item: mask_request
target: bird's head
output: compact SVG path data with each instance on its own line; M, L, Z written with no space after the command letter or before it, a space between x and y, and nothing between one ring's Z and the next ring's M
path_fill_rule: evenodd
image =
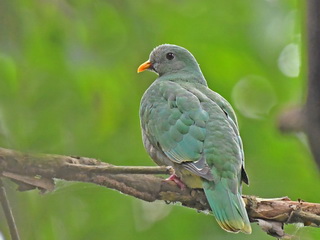
M138 73L143 71L148 70L156 72L160 76L164 75L169 74L184 72L188 71L189 72L201 72L198 63L194 57L189 51L182 47L175 45L168 44L164 44L157 47L152 51L150 55L149 60L140 65L137 71Z

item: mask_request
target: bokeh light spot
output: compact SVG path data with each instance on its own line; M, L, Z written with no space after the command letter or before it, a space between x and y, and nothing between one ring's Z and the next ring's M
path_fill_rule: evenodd
M240 113L249 118L253 118L257 119L262 117L269 113L269 112L276 103L277 102L275 93L273 88L269 82L265 78L258 76L250 75L241 79L234 87L232 92L232 96L233 104Z
M300 58L299 49L297 44L291 43L284 47L284 48L281 52L278 61L278 66L281 72L285 75L289 77L296 77L299 75L301 62L300 64Z

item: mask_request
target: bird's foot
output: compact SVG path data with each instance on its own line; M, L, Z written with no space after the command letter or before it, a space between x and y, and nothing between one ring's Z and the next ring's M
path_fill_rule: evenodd
M172 181L176 183L181 190L187 189L186 188L186 186L176 174L172 174L169 178L166 179L166 181Z

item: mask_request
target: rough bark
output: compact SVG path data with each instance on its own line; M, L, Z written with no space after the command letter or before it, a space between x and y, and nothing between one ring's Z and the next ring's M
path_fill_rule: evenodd
M210 210L208 203L202 189L185 189L181 190L174 182L165 180L160 176L156 176L153 174L169 174L171 169L166 167L124 167L116 166L90 158L45 154L28 154L8 149L0 148L0 170L3 177L10 178L18 184L21 191L37 188L44 192L54 190L54 179L62 179L68 181L88 182L116 190L125 194L150 202L161 200L172 203L179 203L184 206L195 209L199 211L206 211ZM251 222L256 222L269 234L278 237L286 237L283 228L283 224L300 223L304 224L305 226L320 227L320 204L301 201L292 201L286 197L274 199L265 199L254 196L243 196L249 217Z

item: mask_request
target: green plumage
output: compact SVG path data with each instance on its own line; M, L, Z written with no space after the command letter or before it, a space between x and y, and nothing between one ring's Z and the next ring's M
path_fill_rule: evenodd
M157 164L173 166L177 174L186 185L193 188L203 188L211 208L220 226L227 231L251 233L251 228L241 195L241 181L249 182L244 169L244 157L241 139L239 135L236 117L230 105L223 97L209 89L198 65L195 59L186 49L173 45L162 45L153 50L150 56L150 69L159 74L159 78L148 88L141 101L140 114L141 123L144 146L151 157ZM167 58L169 53L173 57Z

